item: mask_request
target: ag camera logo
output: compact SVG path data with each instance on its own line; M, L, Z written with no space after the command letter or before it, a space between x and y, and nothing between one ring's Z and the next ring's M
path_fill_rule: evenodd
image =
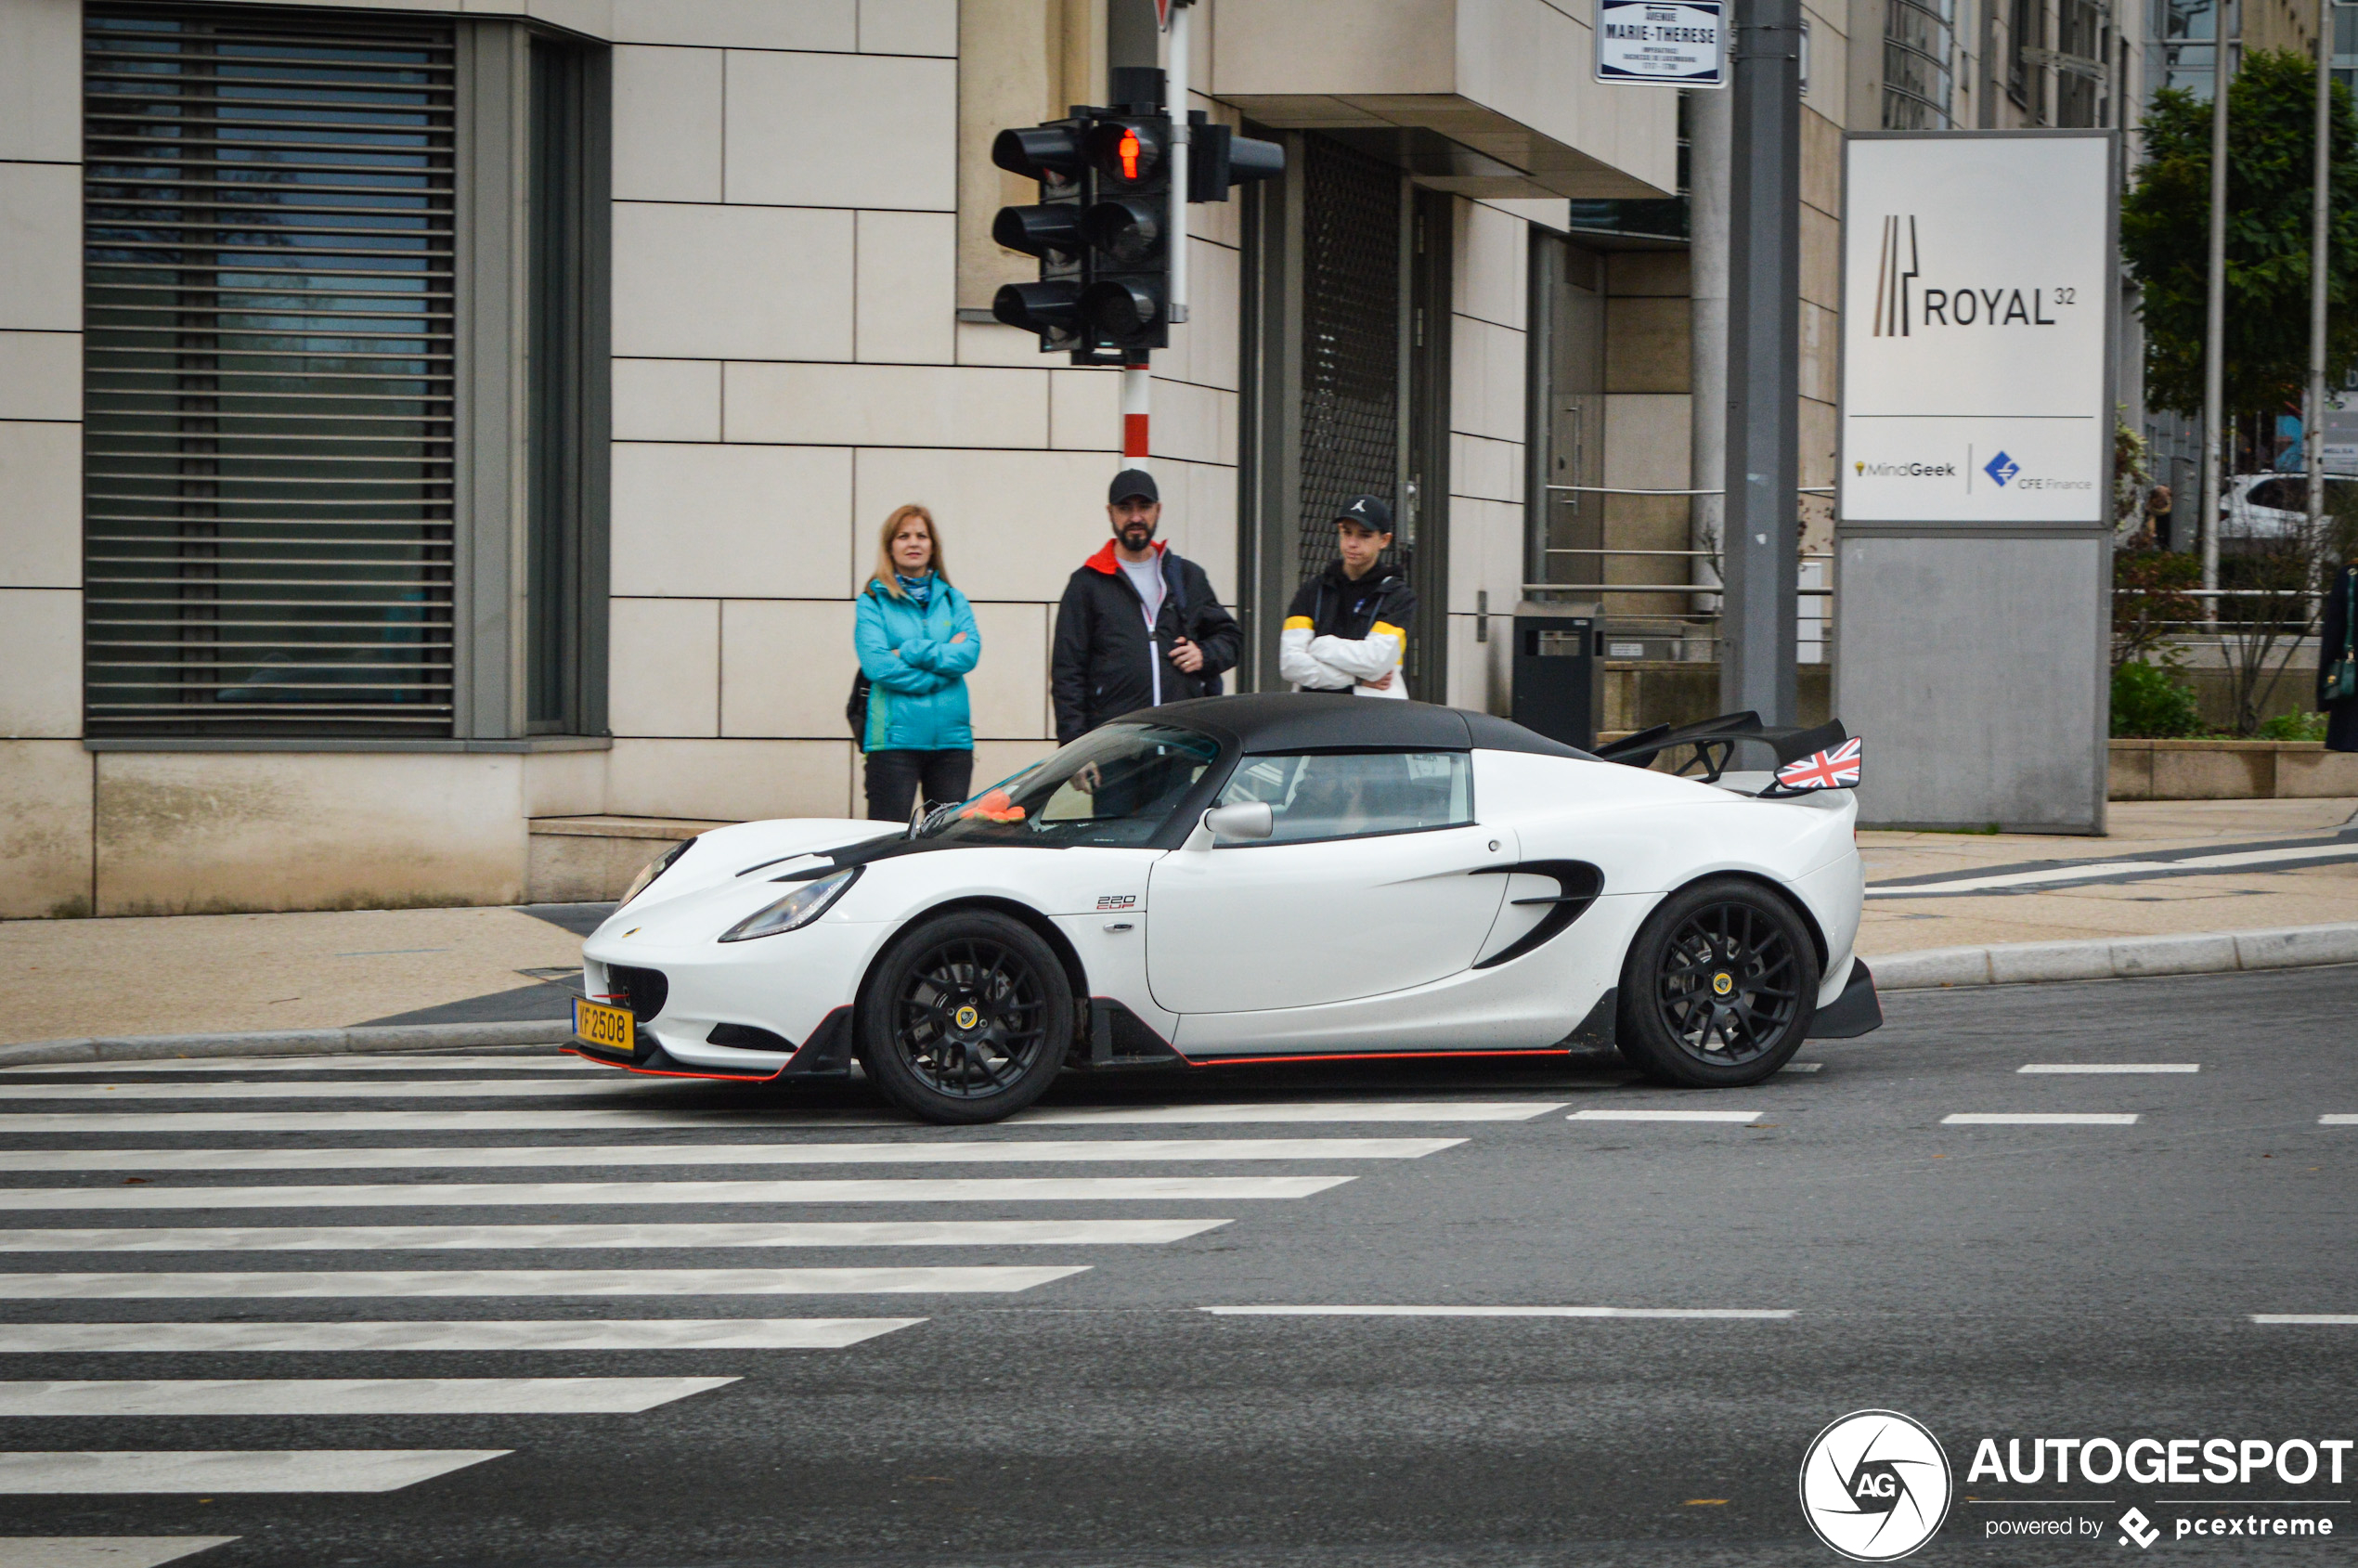
M1949 1462L1936 1437L1919 1422L1896 1411L1869 1409L1844 1416L1822 1430L1807 1448L1798 1486L1805 1517L1819 1539L1841 1556L1858 1562L1884 1563L1914 1552L1937 1533L1949 1509L1954 1486Z

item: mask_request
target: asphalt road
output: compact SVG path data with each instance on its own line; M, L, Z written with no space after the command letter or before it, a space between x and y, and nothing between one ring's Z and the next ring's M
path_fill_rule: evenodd
M2358 1529L2358 1449L2342 1481L2057 1484L1966 1475L1981 1438L2358 1439L2358 1324L2259 1324L2253 1314L2358 1314L2352 1198L2358 1108L2358 968L1892 996L1881 1034L1805 1050L1821 1068L1744 1092L1680 1095L1629 1083L1612 1062L1257 1069L1062 1084L1044 1112L997 1129L952 1131L895 1122L855 1089L824 1096L638 1082L541 1060L473 1067L0 1073L0 1536L181 1538L98 1559L0 1542L0 1568L155 1563L205 1537L236 1537L184 1560L201 1568L801 1564L1829 1564L1795 1498L1804 1447L1833 1419L1866 1406L1905 1411L1941 1439L1960 1499L1917 1562L2059 1562L2136 1555L2113 1523L2133 1504L2162 1531L2149 1550L2238 1562L2330 1562ZM923 1319L837 1348L460 1349L554 1333L497 1324L552 1319L642 1342L713 1318L777 1340L817 1319ZM1544 1306L1789 1314L1753 1317L1213 1315L1206 1306ZM2330 1518L2336 1538L2176 1536L2178 1520ZM1077 1186L682 1188L669 1183L1077 1182ZM400 1479L401 1467L443 1472L382 1492L242 1492L259 1468L301 1487ZM174 1470L191 1491L86 1493L126 1465ZM2095 1521L2103 1532L2066 1541L1989 1534L1999 1520ZM1224 1221L1024 1238L977 1225ZM1956 1125L1951 1114L2132 1115L2134 1122ZM221 1349L221 1339L304 1323L313 1349ZM861 1276L680 1271L1085 1269L1080 1274ZM2020 1073L2032 1064L2197 1064L2196 1073ZM1751 1122L1597 1119L1629 1110L1757 1112ZM302 1187L211 1204L192 1188ZM692 1150L618 1164L616 1145ZM596 1233L412 1227L600 1225Z

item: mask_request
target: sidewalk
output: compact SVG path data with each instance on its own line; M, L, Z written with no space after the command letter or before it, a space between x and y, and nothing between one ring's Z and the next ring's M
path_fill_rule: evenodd
M547 981L577 969L580 940L604 906L547 905L523 909L480 908L0 922L0 973L8 976L0 1043L62 1038L339 1028L361 1023L514 1020L565 1017L566 992ZM1871 886L1898 878L2021 873L2020 867L2135 863L2151 868L2096 882L2009 892L1871 897L1858 948L1866 958L1939 948L2260 929L2358 920L2358 835L2336 836L2358 811L2358 799L2114 803L2108 838L1872 832L1860 835ZM2347 858L2326 863L2180 875L2155 859L2288 843L2296 855L2349 849Z

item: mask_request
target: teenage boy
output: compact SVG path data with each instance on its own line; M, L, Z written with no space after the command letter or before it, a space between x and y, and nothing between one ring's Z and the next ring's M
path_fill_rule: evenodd
M1281 630L1279 673L1299 691L1351 691L1364 696L1406 698L1403 667L1406 632L1417 601L1399 567L1381 559L1393 539L1390 505L1374 495L1353 497L1337 515L1339 557L1320 574L1302 582Z

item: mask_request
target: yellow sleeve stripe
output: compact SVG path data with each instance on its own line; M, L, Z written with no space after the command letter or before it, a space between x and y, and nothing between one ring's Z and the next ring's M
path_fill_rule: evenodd
M1405 629L1388 623L1378 621L1373 626L1370 635L1389 635L1399 639L1405 646L1406 639Z
M1293 616L1287 618L1283 624L1283 630L1304 630L1315 629L1315 621L1309 616Z

